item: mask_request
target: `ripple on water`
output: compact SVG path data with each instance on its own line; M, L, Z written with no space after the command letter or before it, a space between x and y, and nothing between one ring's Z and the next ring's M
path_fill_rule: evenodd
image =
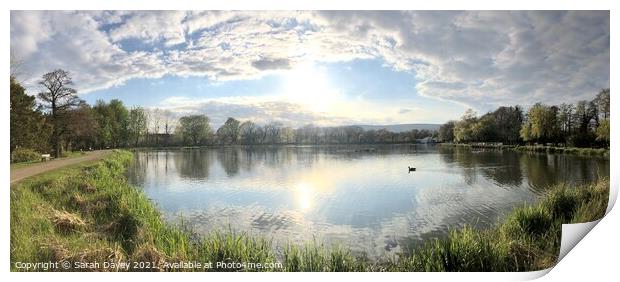
M129 181L138 186L161 208L167 220L174 222L182 221L199 233L223 229L261 234L280 242L304 243L314 241L321 243L335 243L349 247L355 252L373 256L407 250L426 239L444 237L450 228L457 228L468 224L480 228L491 225L514 207L534 200L543 193L547 185L564 181L589 182L600 176L609 176L609 159L578 158L567 155L551 155L543 157L515 152L494 152L438 149L431 146L376 146L374 152L356 151L318 147L244 148L186 150L182 151L136 152L136 160L127 173ZM419 169L414 174L407 171L409 164Z

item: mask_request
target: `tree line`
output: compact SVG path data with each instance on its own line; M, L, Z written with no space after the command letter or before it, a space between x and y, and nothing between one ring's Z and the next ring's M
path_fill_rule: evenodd
M138 107L127 108L122 101L115 99L106 102L99 99L93 106L78 97L70 73L61 69L57 69L44 75L38 83L42 91L35 96L29 95L12 74L10 80L10 149L12 153L18 148L27 149L42 153L51 153L56 157L62 156L64 151L130 147L154 147L177 146L283 144L359 144L382 143L410 143L422 138L438 136L436 131L415 129L404 132L392 132L385 129L377 130L365 130L359 126L318 127L310 124L299 128L292 128L276 122L260 125L248 120L243 122L231 117L216 130L211 129L208 115L188 115L179 117L167 110Z
M478 117L475 111L468 109L460 120L452 120L440 126L438 134L439 141L460 143L481 142L500 142L506 144L548 144L577 147L610 147L610 88L602 89L591 101L582 100L574 104L546 105L542 103L535 103L526 113L520 106L502 107Z

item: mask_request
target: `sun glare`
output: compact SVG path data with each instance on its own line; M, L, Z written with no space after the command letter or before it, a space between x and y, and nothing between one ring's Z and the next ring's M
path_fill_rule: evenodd
M305 183L299 183L296 187L296 188L295 192L298 205L301 211L304 212L308 211L312 208L314 192L312 186L309 185Z
M312 110L321 112L329 110L333 105L337 98L338 94L337 90L331 86L325 70L312 63L303 63L285 74L282 94L292 102L300 103L308 107Z

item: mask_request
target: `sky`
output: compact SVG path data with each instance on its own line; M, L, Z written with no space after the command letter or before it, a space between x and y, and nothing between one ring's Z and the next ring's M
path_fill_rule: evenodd
M470 107L482 114L503 105L521 105L526 107L537 102L556 104L593 98L600 89L609 87L610 51L609 11L259 11L11 11L10 28L11 55L20 62L17 77L32 96L42 90L36 84L44 73L60 68L71 72L79 97L92 104L99 100L121 99L128 107L137 106L166 109L178 115L207 114L216 127L230 117L264 124L275 121L294 127L313 124L325 126L355 124L441 123L458 118Z

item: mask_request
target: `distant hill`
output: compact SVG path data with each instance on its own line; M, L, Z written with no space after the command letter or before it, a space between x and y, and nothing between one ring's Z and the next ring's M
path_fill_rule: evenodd
M421 129L432 130L438 130L441 124L394 124L392 125L357 125L366 130L376 130L385 129L392 132L402 132L409 131L414 129L423 130Z

